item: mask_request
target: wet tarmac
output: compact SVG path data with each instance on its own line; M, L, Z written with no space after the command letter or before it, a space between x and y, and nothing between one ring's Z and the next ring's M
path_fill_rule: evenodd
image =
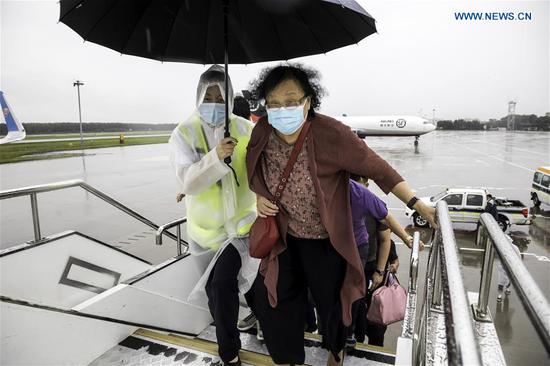
M530 207L530 190L533 173L537 167L550 164L550 133L492 131L488 132L457 132L437 131L421 137L418 148L414 147L412 137L367 137L366 142L400 172L419 196L430 196L448 187L485 187L495 195L519 200ZM184 215L184 206L175 202L177 186L168 158L167 144L109 148L87 151L85 157L78 157L0 165L0 190L71 179L82 179L158 224L162 224ZM144 255L150 254L151 260L158 262L164 257L175 254L175 249L163 250L162 256L152 241L151 230L78 187L63 191L45 193L38 196L42 234L47 235L70 229L74 229L129 251L138 246ZM492 280L493 289L489 303L508 364L548 364L549 360L514 290L497 305L496 298L496 268ZM543 211L535 220L533 225L511 227L508 232L520 245L524 263L543 292L550 296L550 218L550 207L542 207ZM29 197L0 201L0 248L5 248L33 239L33 231ZM482 254L465 249L459 253L467 290L478 292ZM472 224L454 224L458 248L475 248L476 226ZM405 217L402 203L393 197L381 195L402 225L410 225L410 220ZM407 284L409 252L405 245L398 245L401 265L399 277L402 284ZM385 346L393 350L402 325L398 323L389 327L386 336ZM421 269L427 258L427 251L421 254ZM376 193L381 193L375 185L370 185Z

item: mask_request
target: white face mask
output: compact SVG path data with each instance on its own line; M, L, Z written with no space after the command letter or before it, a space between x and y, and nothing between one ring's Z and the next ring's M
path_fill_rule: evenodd
M304 114L304 110L305 102L298 106L293 107L267 108L268 122L277 130L281 133L285 135L291 135L297 131L301 127L305 121Z
M222 125L225 121L225 104L221 103L201 103L198 108L199 113L204 120L210 124L217 126Z

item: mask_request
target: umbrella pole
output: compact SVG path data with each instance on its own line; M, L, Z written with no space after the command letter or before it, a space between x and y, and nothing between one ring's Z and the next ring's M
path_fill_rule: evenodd
M225 98L224 96L225 104L225 128L224 137L230 137L229 126L229 104L228 97L229 99L228 84L228 24L227 26L228 18L228 0L223 0L222 5L224 17L224 57L225 65L224 86ZM231 164L231 157L226 157L223 161L227 164Z
M230 137L229 128L229 106L228 108L229 103L228 99L229 95L228 90L228 24L227 26L228 18L227 20L228 14L228 0L223 0L222 5L224 17L224 51L225 73L224 80L225 88L224 86L225 92L225 132L224 137Z

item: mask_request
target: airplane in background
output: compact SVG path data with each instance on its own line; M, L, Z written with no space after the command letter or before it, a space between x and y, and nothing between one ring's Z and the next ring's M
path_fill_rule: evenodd
M334 118L347 125L362 139L368 136L415 136L414 146L417 146L419 142L419 136L434 131L437 127L431 122L423 117L404 115L366 116L349 116L345 115L339 116L334 116ZM265 106L255 99L248 90L242 90L242 96L249 102L251 113L251 120L256 123L260 118L266 114Z
M415 140L414 144L418 146L419 136L433 131L437 128L432 122L424 118L416 116L401 115L387 116L351 116L343 115L335 118L347 125L361 138L368 136L415 136Z
M2 117L7 127L8 134L0 139L0 144L3 144L18 141L25 139L26 135L25 129L22 124L18 121L14 115L12 110L9 105L2 91L0 91L0 104L2 108Z

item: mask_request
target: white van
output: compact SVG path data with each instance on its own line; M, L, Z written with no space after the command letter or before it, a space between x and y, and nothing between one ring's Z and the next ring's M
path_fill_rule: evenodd
M535 207L539 207L541 203L545 204L550 206L550 167L539 167L535 173L533 179L531 193L531 198Z

